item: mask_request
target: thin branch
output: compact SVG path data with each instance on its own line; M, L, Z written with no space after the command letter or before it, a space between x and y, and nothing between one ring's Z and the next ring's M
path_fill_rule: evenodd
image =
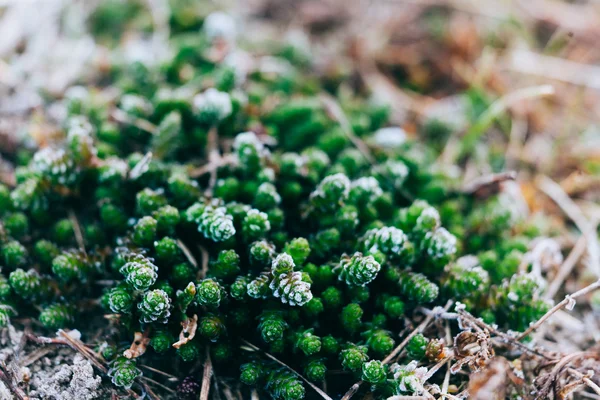
M27 339L39 344L46 345L50 344L61 345L65 345L69 347L80 354L89 361L106 376L108 372L108 369L95 353L79 340L72 337L64 330L60 329L56 338L38 337L31 333L25 333ZM139 398L140 396L131 389L127 389L127 393L134 398ZM148 396L153 399L160 400L152 391L148 387ZM139 383L145 388L148 386L141 382Z
M193 169L188 173L191 178L197 178L207 173L212 173L217 170L221 167L234 164L238 161L234 154L229 154L219 158L202 166Z
M553 280L544 294L545 299L552 299L561 287L564 281L571 273L571 272L579 260L586 250L586 235L581 235L573 248L565 260L562 264Z
M149 133L153 135L157 134L158 129L157 126L151 123L146 120L139 118L135 118L130 116L123 111L119 109L115 109L110 114L111 118L118 122L123 124L127 124L135 127L141 130Z
M208 160L209 164L214 164L218 163L221 157L219 151L219 146L218 127L214 125L209 129L207 141ZM217 172L218 168L215 167L210 170L210 176L208 186L205 192L205 196L211 197L217 180Z
M139 384L150 399L155 400L161 400L159 396L149 387L147 383L142 380L140 380Z
M58 332L58 334L63 341L64 344L66 344L73 349L81 354L105 374L109 371L104 364L98 359L94 353L85 346L81 340L75 339L62 329L61 328Z
M600 89L600 68L597 66L576 62L562 58L539 54L526 50L519 49L510 52L505 60L504 67L511 70L524 74L534 75L542 78L555 80L596 89Z
M354 132L351 124L335 98L328 94L322 93L319 97L329 115L339 123L344 133L348 138L357 148L361 153L372 165L376 162L369 148Z
M205 359L201 389L199 397L200 400L208 400L209 398L211 378L213 373L212 362L210 356L209 346L206 346L206 351Z
M157 381L152 379L145 376L141 376L140 379L141 379L159 387L168 392L172 394L176 393L174 392L176 391L164 385Z
M549 178L545 176L540 176L537 183L539 188L556 203L575 224L582 234L586 235L588 255L590 262L590 267L596 276L600 277L600 245L594 229L592 230L594 224L589 221L581 210L566 193L560 185Z
M383 361L384 364L387 364L395 358L409 342L412 338L418 334L423 332L428 326L437 314L433 313L427 316L420 325L416 328L395 348ZM445 312L449 309L452 304L452 301L448 301L444 308Z
M582 374L582 373L570 367L567 371L578 378L582 380L582 382L590 388L599 395L600 395L600 386L599 386L590 379L590 376Z
M151 367L147 365L140 365L141 368L144 368L149 370L153 372L164 376L170 379L169 380L169 381L173 381L175 382L179 380L179 378L173 375L155 368Z
M428 370L425 376L423 377L422 381L425 382L429 380L444 364L446 364L450 365L450 360L454 357L453 355L449 355L441 360Z
M37 361L41 358L55 350L54 348L48 347L41 347L43 348L39 348L34 351L30 353L20 362L21 366L26 367L32 364Z
M153 155L152 152L147 152L128 173L128 179L134 180L140 177L144 173L148 170Z
M3 361L0 364L0 382L3 382L11 392L15 395L18 400L28 400L29 398L23 390L19 386L14 384L12 377L12 375L8 370L6 366Z
M442 386L441 393L441 395L447 394L448 392L450 380L451 368L451 360L447 360L447 368L446 372Z
M463 310L459 310L458 312L462 318L468 321L475 326L487 330L491 334L500 338L506 343L514 346L525 352L532 354L551 360L555 360L555 357L553 357L540 351L530 347L518 341L513 337L507 334L492 327L484 322L480 319L475 317L469 313Z
M461 143L458 149L453 146L448 146L440 158L449 164L453 163L457 157L463 156L471 152L477 143L480 137L486 132L496 119L500 115L509 108L522 100L553 95L555 91L553 86L549 85L536 86L523 88L514 91L503 96L491 104L491 105L466 132L462 138ZM456 155L456 150L460 151Z
M75 237L80 250L84 252L84 254L86 253L84 236L83 235L81 227L77 217L75 213L71 208L68 213L69 214L69 218L73 225Z
M208 272L209 266L209 253L207 249L203 246L202 245L198 245L199 248L201 252L202 257L201 264L201 269L199 270L197 278L200 279L204 279L206 276Z
M456 396L446 393L440 393L441 396L445 398L447 398L453 400L462 400L462 399Z
M587 351L582 351L570 354L560 359L556 364L548 375L543 386L539 391L537 395L536 399L547 399L552 388L552 386L557 379L562 370L571 362L576 359L588 357L596 358L599 356L596 353Z
M477 178L466 184L462 189L462 193L469 195L473 195L477 197L483 198L487 197L498 192L502 183L506 181L510 181L515 180L517 175L515 171L508 171L499 173L486 175Z
M198 268L198 264L195 258L187 246L179 239L177 241L178 246L182 251L186 257L189 262L196 268Z
M382 361L385 365L389 363L400 353L413 337L422 332L426 329L431 322L438 314L434 313L429 313L426 317L397 347ZM364 381L358 381L348 390L342 398L342 400L349 400L359 389L363 382ZM448 302L444 308L447 311L450 307L453 301L448 301Z
M324 399L329 400L334 400L329 396L322 390L292 368L278 359L272 355L264 351L258 347L248 341L244 339L240 341L250 348L255 351L262 352L265 356L281 365L289 370L295 374L299 377L311 387L316 392Z
M600 288L600 279L595 282L580 290L570 295L565 296L565 298L551 309L543 316L537 321L534 324L530 325L528 329L516 338L516 340L520 341L542 325L546 320L556 312L564 307L568 308L574 306L576 298L580 297L597 289Z

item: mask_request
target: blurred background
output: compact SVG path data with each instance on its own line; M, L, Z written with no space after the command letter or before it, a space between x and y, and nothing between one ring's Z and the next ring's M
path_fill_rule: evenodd
M171 53L166 40L172 32L198 31L203 16L217 9L225 9L235 17L244 47L274 45L296 62L305 62L318 74L327 77L332 83L345 81L393 105L394 122L402 126L408 134L436 138L444 161L450 164L468 150L470 154L466 178L510 166L525 174L545 173L563 182L569 194L579 194L587 210L598 217L598 175L600 168L600 101L600 1L522 0L328 0L267 0L223 1L159 0L39 0L4 0L0 4L0 152L10 154L31 135L19 135L44 128L45 100L60 98L71 84L96 84L113 63L137 60L150 64L159 63ZM498 110L500 124L490 124L467 135L465 149L457 139L495 100L509 98Z

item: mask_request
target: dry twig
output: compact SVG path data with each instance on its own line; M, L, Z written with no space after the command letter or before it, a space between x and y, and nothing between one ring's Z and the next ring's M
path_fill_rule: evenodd
M261 352L267 357L281 365L289 370L295 374L299 377L305 382L316 392L324 399L329 400L334 400L329 396L322 390L292 368L278 359L272 355L264 351L258 347L243 338L241 341L250 348L255 351Z
M201 389L199 399L202 400L208 400L210 391L210 385L213 372L212 363L210 356L209 346L206 346L204 367L203 372L203 376L201 385Z
M198 245L202 255L201 268L198 272L198 279L200 280L205 278L209 268L209 255L208 251L204 246L200 245Z
M485 198L496 193L500 190L501 184L506 181L511 181L516 179L516 171L508 171L499 173L482 176L470 182L463 187L462 191L464 194L473 195L480 198Z
M207 173L212 173L218 170L218 168L228 165L233 165L238 161L234 154L228 154L204 165L193 169L189 171L189 176L192 178L197 178Z
M562 285L564 281L571 273L571 272L579 260L586 250L586 235L581 235L573 248L565 260L562 264L553 280L544 294L544 297L548 299L552 299Z
M72 209L69 209L68 216L69 214L69 218L73 225L75 237L80 250L85 253L86 253L84 236L83 235L79 221L76 215Z
M215 165L219 163L221 158L219 151L219 146L218 127L214 124L210 129L208 133L207 141L208 161L209 165ZM217 173L218 167L210 168L210 176L208 186L205 192L205 196L211 197L217 180Z
M149 133L153 135L157 133L158 129L155 125L143 119L131 117L123 111L119 109L114 109L111 113L111 117L116 121L120 123L130 125L135 127L141 130Z
M15 395L18 400L28 400L29 398L25 392L19 386L15 384L12 374L8 369L3 361L0 361L0 382L3 382L10 391Z
M328 94L323 93L319 97L324 106L327 113L335 120L339 123L344 133L348 138L361 153L371 164L375 164L375 159L366 143L356 136L348 119L335 98Z
M582 234L586 235L590 269L600 278L600 245L598 241L598 237L593 228L593 223L588 220L581 210L565 192L560 185L544 175L538 178L538 187L556 203L575 224Z
M516 340L521 340L527 336L538 328L549 318L555 313L559 310L565 307L570 310L574 307L575 303L575 299L593 291L600 288L600 279L595 282L580 290L572 294L566 296L562 301L557 304L536 322L530 325L528 329L517 337Z
M144 354L147 348L148 343L150 342L149 333L149 328L144 333L140 332L135 332L133 341L129 349L125 350L123 354L126 358L130 359L132 358L136 358Z
M196 268L198 267L198 264L195 258L192 253L186 245L179 239L177 241L178 246L182 251L186 257L189 262Z
M198 315L194 314L192 318L188 318L181 322L182 329L179 335L179 340L171 346L179 348L183 345L187 343L194 338L197 328Z
M428 314L424 320L385 358L382 362L386 364L390 363L406 346L412 338L418 334L423 332L429 325L437 314L432 312ZM354 396L359 389L363 382L364 381L359 381L354 384L351 387L344 395L341 400L348 400ZM444 308L445 312L449 309L453 301L448 301Z

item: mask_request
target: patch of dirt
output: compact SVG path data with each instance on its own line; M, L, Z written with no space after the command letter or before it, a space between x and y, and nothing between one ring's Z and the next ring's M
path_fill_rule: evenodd
M109 395L102 385L102 379L94 369L92 364L81 355L68 348L61 348L50 345L45 347L30 345L24 345L24 332L17 330L12 325L0 331L0 361L6 365L6 369L16 378L28 383L27 394L30 400L87 400L108 399ZM0 400L17 399L5 384L0 381Z

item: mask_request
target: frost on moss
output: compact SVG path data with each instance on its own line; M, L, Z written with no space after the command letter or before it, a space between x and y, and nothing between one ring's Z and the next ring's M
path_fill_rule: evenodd
M109 367L110 385L137 390L142 372L155 380L154 367L178 378L180 396L198 396L198 382L186 376L210 356L216 375L227 383L239 378L246 386L241 396L248 399L252 390L278 400L297 400L308 396L309 388L301 377L253 348L254 344L319 385L325 381L334 399L343 397L343 384L363 379L373 399L424 395L426 369L451 353L439 318L408 343L392 362L382 362L427 315L440 316L443 305L460 300L463 310L504 330L524 330L552 306L545 299L545 274L555 270L540 264L551 257L535 257L529 242L542 229L521 219L501 194L483 198L455 190L460 182L449 172L438 168L438 144L425 142L390 124L390 109L365 96L342 71L334 77L314 74L306 54L293 47L269 47L245 55L234 19L222 13L209 16L176 8L169 19L172 51L157 65L107 56L111 67L97 75L100 81L68 90L64 99L65 113L47 144L18 154L14 187L0 186L0 328L36 318L35 333L50 337L56 329L98 329L100 335L86 335L85 342L97 346ZM452 385L466 387L467 374L452 375ZM451 322L449 336L456 336L465 326ZM130 347L142 353L130 360L122 355Z

